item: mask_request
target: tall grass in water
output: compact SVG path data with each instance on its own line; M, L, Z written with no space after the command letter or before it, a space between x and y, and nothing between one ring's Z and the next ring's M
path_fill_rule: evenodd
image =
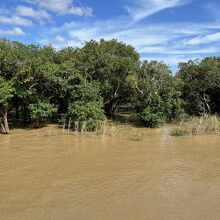
M77 122L74 123L74 127L71 132L70 128L68 127L67 133L71 133L73 132L75 134L81 134L90 136L95 137L103 137L101 138L111 137L115 135L116 130L114 125L109 123L105 120L106 121L97 121L96 126L91 130L90 124L87 123L89 122L84 121L81 125Z
M190 135L195 135L212 134L216 134L220 133L220 117L213 115L212 115L205 114L200 117L190 117L188 120L184 121L184 120L180 123L179 127L173 130L172 133L173 136Z

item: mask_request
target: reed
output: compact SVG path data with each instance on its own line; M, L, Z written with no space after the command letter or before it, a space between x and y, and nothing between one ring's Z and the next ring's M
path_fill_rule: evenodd
M177 128L172 131L172 135L174 136L191 135L195 135L212 134L216 134L220 133L220 117L213 115L203 114L205 115L203 115L199 117L191 117L185 121L184 120L179 124L178 128Z

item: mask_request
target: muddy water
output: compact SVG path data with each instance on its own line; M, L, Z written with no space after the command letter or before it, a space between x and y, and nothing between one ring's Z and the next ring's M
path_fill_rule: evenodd
M93 137L70 134L62 135L59 129L54 126L50 126L39 130L13 130L13 134L9 136L0 136L0 220L146 220L220 220L220 136L173 137L169 136L169 128L152 130L121 127L116 128L117 134L113 137Z

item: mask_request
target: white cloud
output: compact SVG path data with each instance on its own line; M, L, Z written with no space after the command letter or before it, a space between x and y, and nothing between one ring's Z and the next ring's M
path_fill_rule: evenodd
M216 32L218 33L214 33L203 36L199 36L191 39L189 40L184 41L184 44L187 45L192 45L207 44L215 42L220 41L220 32Z
M43 8L57 13L62 15L65 14L71 14L81 16L91 16L92 14L92 8L88 7L81 7L73 6L73 0L26 0L27 2L36 4Z
M134 1L130 0L129 2L132 2L131 5L127 5L126 8L127 9L129 14L131 15L134 20L134 21L138 21L146 17L154 14L165 9L180 6L189 3L189 0L138 0Z
M72 1L73 0L27 0L27 2L36 4L42 7L43 8L53 11L58 12L63 14L71 7Z
M67 40L63 37L59 35L55 37L55 42L60 43L65 43L66 41Z
M50 30L51 34L56 35L61 32L69 37L70 41L80 42L81 44L85 41L92 39L98 40L102 38L109 39L116 38L121 41L131 44L140 52L144 52L144 50L148 50L153 49L149 47L154 46L153 50L159 50L162 45L166 47L173 48L173 50L177 50L179 48L175 48L175 44L179 44L178 47L184 46L181 41L185 38L198 34L202 34L207 33L210 31L208 28L216 28L215 24L210 26L207 24L200 25L191 23L162 24L148 25L128 25L129 21L116 20L98 21L93 23L87 22L76 22L66 23L60 28L54 28ZM164 49L163 53L170 53L170 51L165 51ZM205 52L200 50L199 52Z
M165 56L145 56L141 57L141 59L142 61L147 60L149 61L156 60L160 62L162 62L166 64L170 67L171 67L173 73L176 73L178 70L178 64L182 62L186 62L190 59L193 60L198 59L202 59L202 57L200 56L190 56L180 55L176 56L178 55L173 56L167 55L163 55Z
M73 22L64 24L62 28L55 28L51 30L52 35L62 33L68 36L70 40L78 45L82 45L83 42L93 39L98 40L102 38L109 39L116 38L121 41L125 42L134 46L140 53L149 52L150 47L154 46L153 50L158 50L161 45L167 49L159 52L167 53L171 53L173 51L179 53L184 51L184 49L180 50L183 45L182 41L183 39L193 35L208 33L208 25L206 24L201 25L188 23L165 24L145 25L129 25L129 21L116 19L114 20L101 21L92 23L88 22ZM200 50L199 52L205 52ZM192 51L189 53L193 53Z
M91 16L93 11L92 8L86 7L71 7L67 12L67 13L76 15L81 16L85 15L86 16Z
M52 16L49 14L44 10L34 10L33 8L29 7L27 7L19 5L19 7L18 5L15 11L16 14L20 16L33 18L38 19L48 19Z
M184 55L199 54L207 54L216 53L220 50L218 48L214 47L207 47L203 49L180 49L182 48L177 49L170 47L162 47L164 46L158 47L151 46L147 47L144 47L139 50L140 53L160 54L180 55Z
M32 21L24 18L22 18L19 16L5 17L7 16L0 16L0 23L8 24L11 25L26 26L31 26L33 24Z
M170 65L175 70L179 62L183 62L189 59L200 58L206 56L218 54L219 46L217 43L212 45L203 45L201 48L196 45L189 45L183 44L184 40L197 35L205 36L217 29L220 29L219 24L215 23L159 23L152 25L147 25L134 23L129 17L122 17L109 20L92 22L86 21L65 23L61 28L52 28L43 33L42 38L45 40L40 40L40 43L53 45L58 49L69 46L82 47L83 43L92 39L97 40L103 38L108 40L114 38L131 45L140 53L142 58L146 58L149 60L164 60L165 63ZM62 33L62 37L58 34Z
M1 30L0 28L0 35L5 36L9 35L14 36L19 36L17 35L23 36L27 34L21 29L22 28L16 27L11 30Z

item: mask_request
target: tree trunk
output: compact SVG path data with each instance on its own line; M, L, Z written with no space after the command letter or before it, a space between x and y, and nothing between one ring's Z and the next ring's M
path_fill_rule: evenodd
M3 111L3 115L2 113L3 116L0 122L2 130L2 133L5 134L10 134L10 131L7 117L8 113L7 112L7 107L5 107Z
M6 132L3 121L4 120L0 119L1 129L3 134L6 134Z
M72 120L73 119L69 118L68 125L68 133L69 133L72 122Z
M111 102L105 105L105 112L107 116L114 116L116 108L116 104L115 106L114 101Z
M36 118L35 121L35 128L39 128L39 124L40 124L39 118Z
M19 118L19 107L18 104L15 108L16 112L16 119L18 122Z
M113 111L112 106L108 107L107 107L105 111L107 116L114 116L114 112Z
M25 125L27 124L27 116L26 107L23 107L22 112L22 117L24 126Z
M3 121L5 128L6 134L10 134L10 132L7 118L7 109L4 115L3 120Z
M105 106L105 112L107 116L115 116L116 111L118 107L118 101L113 101L109 103Z
M211 110L209 105L208 102L208 97L207 99L205 92L203 95L203 99L205 104L206 110L207 108L207 113L210 113Z

